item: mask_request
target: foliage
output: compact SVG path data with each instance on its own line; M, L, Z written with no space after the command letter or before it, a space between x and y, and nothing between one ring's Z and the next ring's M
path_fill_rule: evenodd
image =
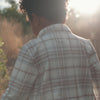
M11 8L13 8L17 9L17 5L15 1L13 0L6 0L6 2L8 2L11 6Z
M18 22L22 23L23 29L23 33L26 34L31 32L29 32L30 26L29 22L26 21L26 16L21 14L21 13L18 12L18 6L14 0L6 0L9 4L10 2L11 7L7 8L5 8L2 10L0 10L0 16L3 18L5 18L9 21L13 20L12 19L17 21Z
M4 41L3 43L0 37L0 90L5 89L6 86L7 88L7 83L9 78L8 75L8 71L6 67L6 65L7 59L5 54L2 48L3 44L4 46Z

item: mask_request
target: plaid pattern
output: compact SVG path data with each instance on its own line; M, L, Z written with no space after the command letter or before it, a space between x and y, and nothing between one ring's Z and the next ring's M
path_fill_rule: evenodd
M26 45L24 45L19 55L12 73L8 88L1 98L1 100L100 100L100 64L95 50L89 40L84 39L73 34L68 27L62 24L56 24L47 27L40 31L40 32L37 38L28 42Z

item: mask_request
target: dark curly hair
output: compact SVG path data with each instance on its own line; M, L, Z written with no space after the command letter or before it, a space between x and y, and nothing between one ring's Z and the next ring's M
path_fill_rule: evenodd
M31 19L32 21L32 13L34 13L40 16L44 17L49 20L52 21L60 23L62 23L66 17L67 13L66 4L68 1L69 0L21 0L20 3L20 8L22 12L22 13L26 13L28 16L30 21Z

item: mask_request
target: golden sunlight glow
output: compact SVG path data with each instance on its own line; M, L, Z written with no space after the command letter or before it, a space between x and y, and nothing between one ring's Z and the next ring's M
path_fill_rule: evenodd
M81 14L87 14L85 15L89 14L93 14L96 13L96 12L99 8L100 4L100 0L70 0L70 4L69 2L71 8L75 9L77 11Z

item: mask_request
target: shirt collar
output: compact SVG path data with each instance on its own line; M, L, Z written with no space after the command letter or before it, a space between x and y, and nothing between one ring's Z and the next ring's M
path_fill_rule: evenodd
M68 33L72 33L70 29L69 29L67 25L63 24L54 24L49 26L48 26L43 29L39 32L38 38L43 36L43 35L48 33L48 35L51 31L53 33L59 31L66 31Z

